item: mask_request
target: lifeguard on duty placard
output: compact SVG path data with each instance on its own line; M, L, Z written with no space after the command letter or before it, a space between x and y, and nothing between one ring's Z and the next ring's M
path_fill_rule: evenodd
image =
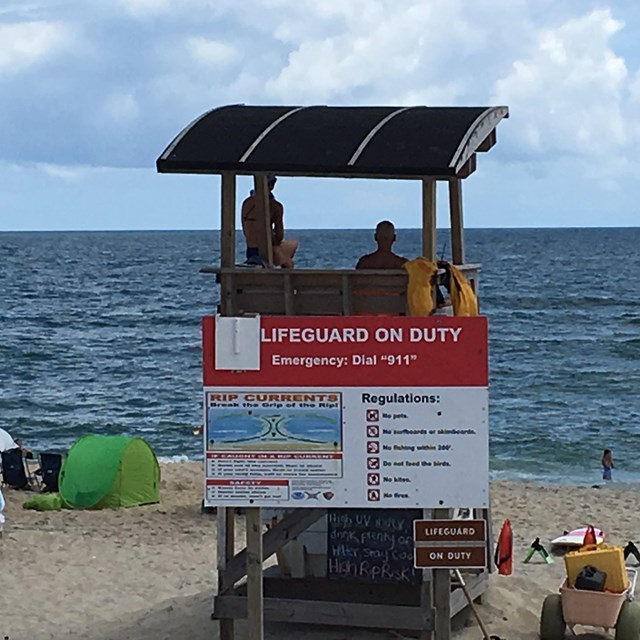
M237 353L243 343L236 344L232 360L259 362L258 370L219 368L225 358L216 353L215 318L203 318L203 370L205 417L206 503L212 505L291 507L486 507L488 502L488 396L487 327L485 318L335 317L272 317L260 317L259 326L258 355Z
M419 568L464 568L469 569L474 568L483 569L487 567L487 555L486 524L485 520L414 520L413 524L414 534L414 567Z

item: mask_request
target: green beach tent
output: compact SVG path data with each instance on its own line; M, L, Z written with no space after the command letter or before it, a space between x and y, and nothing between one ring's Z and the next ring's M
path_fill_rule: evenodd
M160 469L155 454L151 448L143 439L124 436L85 435L74 444L69 451L61 471L59 480L60 494L65 503L72 508L85 509L97 509L127 507L155 503L159 502Z

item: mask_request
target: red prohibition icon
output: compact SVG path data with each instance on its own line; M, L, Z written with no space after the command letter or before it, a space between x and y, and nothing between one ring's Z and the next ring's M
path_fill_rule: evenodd
M379 458L375 457L371 457L367 458L367 468L376 470L380 468L380 463Z
M371 454L375 454L379 453L380 448L379 446L379 442L377 441L371 441L367 442L367 453Z
M379 421L379 411L376 409L367 409L366 412L366 420L369 422L375 422Z

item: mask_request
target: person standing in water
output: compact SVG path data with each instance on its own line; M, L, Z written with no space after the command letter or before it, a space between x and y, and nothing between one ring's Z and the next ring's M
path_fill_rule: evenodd
M601 463L602 465L602 476L603 480L612 480L612 470L614 467L612 456L612 453L610 449L605 449L603 454Z

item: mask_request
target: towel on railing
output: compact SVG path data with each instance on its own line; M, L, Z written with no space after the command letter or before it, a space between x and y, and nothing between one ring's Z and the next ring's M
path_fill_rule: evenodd
M462 273L457 267L449 263L443 264L442 262L438 263L448 271L448 281L447 288L450 294L453 311L453 316L465 316L470 317L478 315L478 307L477 298L471 286Z
M428 316L432 314L434 309L433 280L438 268L435 262L430 261L423 257L419 257L404 263L403 267L408 274L407 303L410 316Z

